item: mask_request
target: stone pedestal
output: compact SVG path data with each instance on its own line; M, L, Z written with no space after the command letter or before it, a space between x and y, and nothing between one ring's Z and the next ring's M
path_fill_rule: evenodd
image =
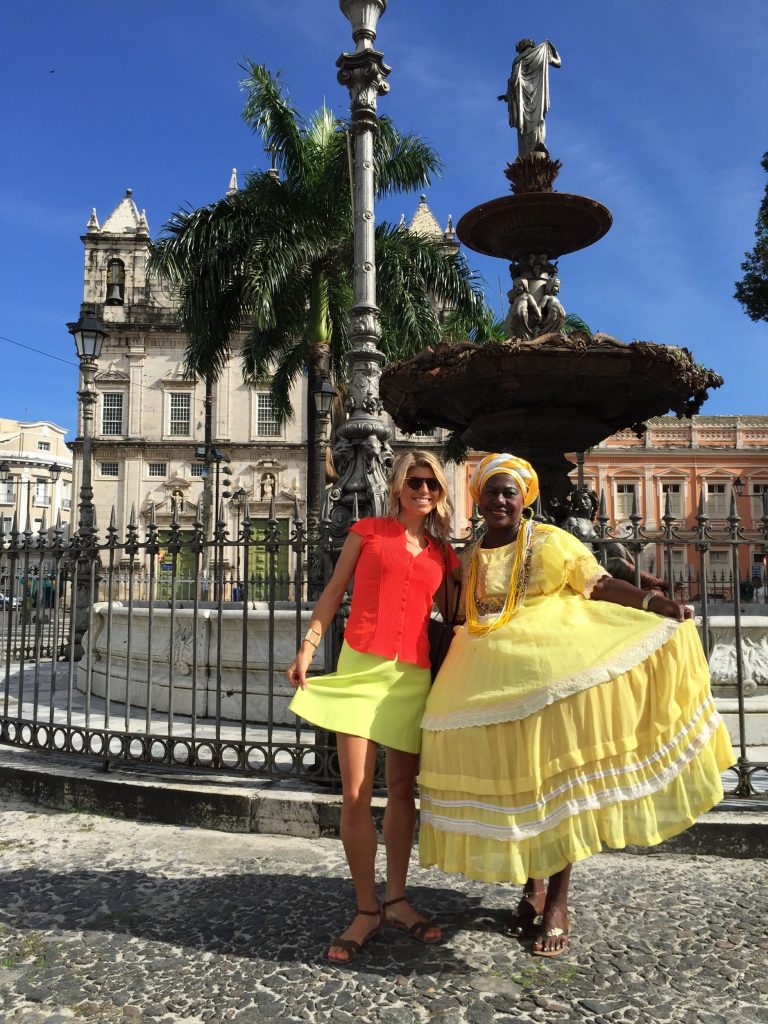
M192 608L175 608L172 634L170 608L153 608L151 647L149 640L149 608L143 607L132 609L130 668L128 662L128 607L114 602L111 613L111 633L107 630L109 603L94 604L92 635L85 635L85 650L90 652L91 694L101 698L108 696L115 705L124 703L128 692L132 709L146 708L148 703L155 712L168 712L172 684L174 715L191 716L195 689L197 716L214 718L217 708L218 679L220 674L221 717L238 722L241 718L243 680L246 687L246 720L255 723L267 723L269 715L269 610L263 602L250 603L248 615L246 668L243 673L243 612L241 604L223 610L220 634L217 608L200 609L195 622ZM297 719L287 708L293 693L284 673L297 651L295 611L286 606L274 612L273 706L271 719L275 725L293 725ZM85 657L77 670L77 688L86 693L88 665ZM301 636L312 617L310 609L301 612ZM197 651L197 664L193 673L193 645Z
M752 758L762 761L768 752L768 616L741 615L741 642L745 706L745 739ZM712 615L709 620L710 651L709 662L712 679L712 687L717 706L727 726L731 740L738 752L739 738L739 711L737 694L736 645L735 620L733 615ZM756 754L757 748L762 748L762 754ZM701 620L696 619L700 629Z

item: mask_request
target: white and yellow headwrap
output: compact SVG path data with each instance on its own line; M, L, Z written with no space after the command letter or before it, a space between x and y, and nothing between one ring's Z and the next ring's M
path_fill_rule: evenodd
M530 463L523 459L508 453L492 453L484 458L475 469L470 482L470 494L475 502L479 502L479 497L486 483L491 477L501 474L507 474L514 478L520 488L525 506L533 504L539 493L539 487L538 476Z

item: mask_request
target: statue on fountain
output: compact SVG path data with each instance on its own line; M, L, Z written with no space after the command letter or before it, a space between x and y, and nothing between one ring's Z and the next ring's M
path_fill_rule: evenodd
M507 337L527 340L531 340L544 334L559 331L566 317L565 311L559 299L560 281L557 275L557 264L548 260L546 255L533 254L511 264L510 271L513 281L513 287L508 293L510 310L504 324Z
M600 537L594 525L599 505L598 495L590 488L576 486L558 509L558 526L575 536L594 552L614 578L620 579L635 584L635 561L626 546L618 540L614 540L607 544L595 544ZM639 586L644 590L666 590L665 581L641 569Z
M513 63L505 94L497 97L508 104L510 126L517 130L519 156L523 157L534 152L539 147L544 149L545 131L545 118L550 106L548 73L550 66L561 67L561 59L554 45L548 39L537 45L532 39L525 38L519 41L516 46L517 55Z

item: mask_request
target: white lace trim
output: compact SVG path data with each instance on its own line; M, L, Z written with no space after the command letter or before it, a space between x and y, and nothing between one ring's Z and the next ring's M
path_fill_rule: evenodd
M665 618L644 638L625 650L605 661L563 678L541 686L517 700L480 708L462 708L446 713L426 712L422 721L422 729L429 731L446 731L454 729L488 725L523 719L540 710L545 706L612 679L640 664L665 644L674 634L681 624L678 620Z
M598 791L578 800L569 800L545 817L524 825L491 825L476 819L458 820L434 813L424 806L430 802L428 795L422 795L420 815L422 828L428 824L437 831L468 835L480 838L489 838L505 842L513 842L529 839L551 829L565 819L577 816L586 811L599 811L617 803L630 802L650 796L667 787L699 754L719 726L719 715L715 714L707 723L705 727L675 761L654 778L616 789Z
M711 697L707 697L694 713L690 720L684 724L670 740L643 759L635 763L589 772L578 772L566 781L548 792L540 794L534 801L520 805L502 805L496 802L474 798L470 799L443 799L429 795L428 799L430 804L437 807L452 808L471 808L491 813L498 813L508 815L519 815L538 810L546 810L547 805L567 794L576 787L611 778L631 775L646 769L654 769L658 762L667 757L696 726L704 714L709 710L710 716L705 726L713 719L718 726L721 720ZM431 787L427 786L424 792L429 793Z
M591 599L592 592L599 581L606 577L611 577L607 570L601 568L599 572L594 573L591 577L588 578L582 591L583 595L586 599Z

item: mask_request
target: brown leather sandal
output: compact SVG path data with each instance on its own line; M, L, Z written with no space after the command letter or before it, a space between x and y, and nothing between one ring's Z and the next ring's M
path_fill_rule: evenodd
M426 932L433 928L440 928L430 918L415 922L409 927L404 922L387 917L386 910L390 906L406 901L406 896L398 898L382 903L381 913L384 924L406 933L415 940L427 944L439 944L442 940L442 934L435 938L426 938Z
M325 958L331 963L342 966L350 964L361 951L364 946L380 934L382 927L382 911L379 907L373 911L364 910L358 907L355 914L367 916L374 916L378 918L376 925L368 932L360 942L350 939L345 939L339 936L331 939ZM330 950L334 946L347 954L346 959L339 959L330 956Z

